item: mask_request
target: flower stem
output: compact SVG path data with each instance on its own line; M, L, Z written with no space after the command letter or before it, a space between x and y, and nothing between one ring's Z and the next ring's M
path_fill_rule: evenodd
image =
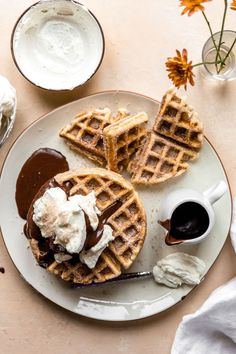
M219 59L216 63L216 61L210 62L202 62L192 65L192 68L202 65L203 65L218 64L223 62L220 60ZM236 39L235 40L236 42Z
M226 61L230 54L236 42L236 38L235 38L232 44L225 57L221 63L219 72L221 71L223 66L224 66Z
M224 28L226 16L227 10L227 0L224 0L225 7L224 10L223 18L222 23L220 36L218 46L217 45L216 61L218 60L218 57L220 57L220 49L222 44L222 40ZM217 67L217 72L219 75L220 70L222 69L222 65L221 65L219 70Z
M208 20L206 15L204 11L202 11L203 16L206 22L210 32L213 43L216 50L218 52L218 48L215 40L211 26L209 21ZM220 55L220 53L218 53L218 56L220 59L221 61L222 59ZM217 63L215 63L216 68L217 70ZM217 60L219 58L216 58L216 62Z

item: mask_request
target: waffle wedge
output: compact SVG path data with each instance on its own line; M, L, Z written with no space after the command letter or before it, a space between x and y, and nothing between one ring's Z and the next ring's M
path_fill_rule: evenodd
M133 262L142 248L146 232L146 217L145 212L138 195L135 191L132 185L121 176L113 172L99 168L93 168L89 169L81 169L77 171L69 171L56 175L53 180L53 183L67 191L68 195L82 194L86 195L92 191L95 191L97 207L102 211L119 199L123 203L108 220L108 224L112 226L114 239L102 253L96 265L93 269L89 269L85 264L81 263L78 256L70 260L60 263L56 262L51 251L45 245L48 239L30 237L30 244L34 255L39 264L43 265L49 272L59 276L64 280L82 284L88 284L94 282L102 282L111 279L120 275L123 269L127 269ZM27 223L31 222L32 216L32 205L27 218ZM52 180L48 184L52 186ZM43 259L46 259L46 264Z
M182 98L178 97L173 89L169 89L163 97L160 108L155 121L153 128L144 145L139 149L134 158L129 164L128 170L131 174L131 180L133 183L146 185L159 183L171 178L178 176L185 172L188 168L188 161L196 159L199 155L199 151L202 145L203 139L203 130L202 123L198 120L198 115Z
M175 90L171 88L167 91L162 100L160 109L153 127L153 130L157 133L161 135L172 139L177 142L184 144L190 148L195 149L200 149L202 145L203 141L203 128L202 124L198 118L198 113L194 111L192 107L185 102L184 99L176 95Z
M186 171L188 167L187 161L197 158L198 153L177 144L167 138L159 136L155 132L151 132L148 137L144 146L139 151L135 160L130 162L128 170L131 174L131 182L138 184L143 184L147 185L160 183L166 180L180 175Z
M111 111L107 108L102 109L96 109L92 111L87 112L83 112L78 115L73 119L71 123L62 128L59 134L67 143L72 150L85 156L101 166L106 166L106 161L104 149L103 134L104 128L110 124L120 120L126 117L129 113L124 109L119 109L116 115L111 115Z
M133 116L129 116L110 125L105 128L103 134L104 137L105 155L107 162L107 167L111 170L116 172L120 172L126 168L130 160L140 146L142 142L146 136L147 132L144 126L144 124L148 121L148 117L146 113L142 112L138 114Z

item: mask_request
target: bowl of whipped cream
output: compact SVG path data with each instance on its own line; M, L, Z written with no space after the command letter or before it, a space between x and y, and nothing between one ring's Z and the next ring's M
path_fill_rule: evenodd
M11 46L13 59L17 67L23 76L32 83L39 87L49 90L71 90L86 83L96 72L101 64L104 54L105 42L103 32L101 26L95 16L83 5L74 0L41 0L26 10L18 20L13 30L11 41Z

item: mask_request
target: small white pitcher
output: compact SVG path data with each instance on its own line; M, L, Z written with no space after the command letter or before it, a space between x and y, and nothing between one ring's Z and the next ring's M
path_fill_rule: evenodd
M179 189L172 192L166 197L161 206L160 211L159 223L166 229L166 242L168 245L172 245L180 243L189 244L195 244L200 242L206 238L210 233L213 227L215 220L215 214L212 205L217 201L224 195L228 188L227 184L223 181L221 181L214 185L204 192L202 193L192 189ZM194 202L201 205L207 213L209 218L209 223L207 228L205 232L201 235L195 238L189 239L183 239L181 240L172 238L169 233L171 225L171 219L173 214L177 207L187 202ZM171 238L167 239L169 235Z

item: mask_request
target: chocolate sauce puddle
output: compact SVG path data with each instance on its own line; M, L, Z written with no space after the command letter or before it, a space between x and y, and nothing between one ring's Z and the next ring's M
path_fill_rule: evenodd
M112 215L121 207L122 203L120 200L117 200L103 211L100 216L98 216L99 221L97 229L94 231L91 226L88 216L84 213L85 217L87 233L84 249L87 250L96 245L99 241L101 239L104 228L104 226L107 222L111 215Z
M51 178L57 174L63 172L67 171L69 167L68 163L65 157L59 152L53 149L47 148L42 148L35 151L24 164L21 170L17 179L15 197L19 215L24 219L26 219L29 208L36 194L44 183Z

